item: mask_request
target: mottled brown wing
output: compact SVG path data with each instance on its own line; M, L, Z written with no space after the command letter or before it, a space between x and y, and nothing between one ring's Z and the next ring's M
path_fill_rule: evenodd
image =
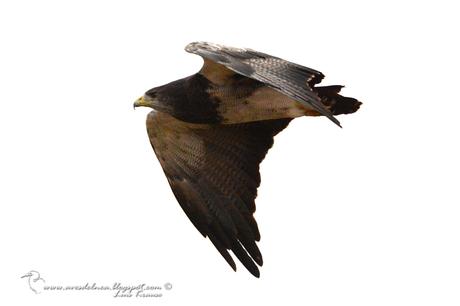
M255 208L255 200L260 182L259 165L272 145L274 136L288 125L290 119L282 119L231 125L219 125L191 124L180 121L167 114L159 112L150 112L147 121L147 129L151 144L162 166L174 194L186 214L203 236L207 236L233 269L236 270L236 265L227 250L231 250L249 271L255 276L259 277L259 271L255 263L262 265L262 256L255 242L261 238L253 215Z
M237 73L264 83L268 86L299 102L304 104L308 107L314 109L323 115L327 117L340 127L340 123L326 107L321 103L321 99L312 89L313 86L321 81L324 76L321 72L263 53L254 50L230 47L204 42L194 42L189 44L185 47L185 51L202 56L205 60L205 64L202 70L206 73L214 73L213 77L225 70L218 67L220 64Z

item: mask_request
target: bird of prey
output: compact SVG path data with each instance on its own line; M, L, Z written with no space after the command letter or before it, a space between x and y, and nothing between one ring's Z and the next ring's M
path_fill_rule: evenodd
M321 72L263 53L244 48L234 48L206 42L195 42L187 45L184 50L201 56L204 60L204 65L198 73L149 90L134 103L134 107L143 106L154 109L147 116L147 131L150 142L178 202L192 223L204 237L208 237L230 266L236 271L235 262L229 253L230 249L248 271L256 277L260 275L257 265L262 266L262 256L256 244L260 239L259 229L253 215L255 211L255 200L260 182L259 166L273 143L273 137L285 128L293 118L304 116L324 116L340 126L334 115L353 113L359 108L361 103L353 98L341 96L339 92L343 86L316 86L324 77Z

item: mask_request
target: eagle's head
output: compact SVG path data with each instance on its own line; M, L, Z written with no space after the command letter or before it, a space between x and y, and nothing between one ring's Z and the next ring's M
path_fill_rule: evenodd
M181 79L161 86L155 87L149 90L141 97L134 102L134 107L143 106L152 108L158 111L167 112L169 113L174 111L174 105L181 102L187 100L184 84L187 79Z

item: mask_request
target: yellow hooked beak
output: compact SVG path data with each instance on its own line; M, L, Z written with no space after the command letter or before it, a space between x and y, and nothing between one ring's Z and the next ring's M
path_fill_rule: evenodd
M134 108L141 106L148 107L151 105L144 97L143 95L142 97L138 98L134 103L134 105L133 103Z

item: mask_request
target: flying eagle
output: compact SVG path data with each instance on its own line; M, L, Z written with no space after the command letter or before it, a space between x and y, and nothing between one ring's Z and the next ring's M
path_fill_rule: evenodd
M236 256L252 275L259 277L258 265L262 267L262 256L256 244L260 239L259 229L253 215L255 211L255 200L260 182L259 166L273 143L273 137L285 128L293 118L304 116L325 116L340 127L339 121L333 115L353 113L358 110L361 103L355 99L338 95L343 86L316 86L324 77L321 72L263 53L249 49L235 48L204 42L195 42L187 45L184 50L201 56L204 60L204 65L198 73L149 90L134 103L134 107L141 106L153 108L147 117L147 132L152 146L178 202L190 220L204 237L208 237L231 267L237 269L229 250Z

